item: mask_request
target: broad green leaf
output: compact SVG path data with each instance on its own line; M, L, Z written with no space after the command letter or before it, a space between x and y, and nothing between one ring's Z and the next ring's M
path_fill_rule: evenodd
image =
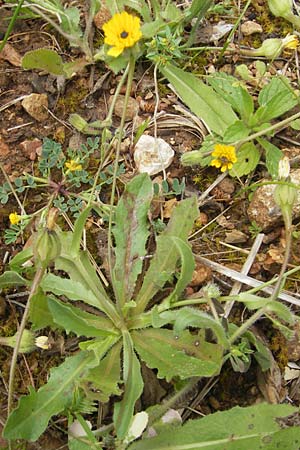
M137 400L142 394L144 384L141 374L140 364L134 350L132 340L130 335L126 330L123 335L123 356L124 360L123 373L123 377L125 385L124 390L124 395L122 401L116 404L115 402L113 419L118 438L123 439L127 434L131 424L133 416L135 404Z
M245 138L250 134L250 129L245 125L243 121L239 120L238 120L228 127L224 134L223 138L223 142L225 143L229 143L236 142Z
M287 86L288 81L284 82L281 78L277 78L273 77L268 85L265 86L261 91L258 98L258 102L260 106L255 113L255 117L258 123L263 123L280 116L288 111L298 104L297 96L293 93L292 89Z
M93 389L96 389L94 396L94 398L104 403L108 402L111 395L115 395L117 396L121 395L122 391L119 387L120 382L121 384L120 376L120 372L121 358L120 353L122 345L122 342L118 342L117 344L112 347L104 358L100 361L99 365L94 368L90 369L87 375L83 380L93 384Z
M258 309L265 306L270 302L269 298L263 298L254 294L250 294L247 292L242 292L236 297L236 301L240 301L244 303L246 307L250 310L253 310Z
M67 334L71 331L79 336L92 337L104 337L119 334L109 319L102 316L98 316L94 314L91 314L83 310L68 304L62 302L52 297L48 297L48 307L55 323L66 330Z
M117 298L121 307L132 298L134 291L137 278L142 270L143 262L143 258L146 254L146 243L149 236L148 226L148 213L152 197L152 184L151 180L147 174L140 174L131 180L126 186L125 191L118 203L115 213L115 225L113 229L113 233L115 240L115 254L116 258L113 273L113 287Z
M298 412L298 408L288 405L269 405L264 403L244 408L236 407L228 411L223 411L208 415L200 419L189 421L181 427L173 428L168 428L155 437L142 440L130 445L128 450L234 450L299 450L300 426L288 427L290 415Z
M263 147L265 151L265 155L266 165L268 172L271 176L274 179L278 179L278 168L279 162L283 155L282 151L277 147L268 141L262 138L258 139L259 144Z
M27 70L33 69L37 69L44 70L54 75L64 75L63 65L63 61L56 51L46 48L41 48L39 49L33 50L26 53L22 59L22 67Z
M184 307L177 310L164 312L159 315L160 320L164 321L164 323L160 323L160 327L168 323L174 323L174 334L179 335L185 329L189 327L194 327L202 329L211 329L215 334L219 342L224 348L228 348L228 343L225 332L224 328L220 322L216 321L213 317L206 313L200 310L194 308L188 307Z
M246 126L248 119L252 114L254 110L254 103L252 97L244 86L242 86L236 78L225 73L219 72L212 75L207 78L208 82L221 97L232 106L232 107L241 117Z
M152 259L140 290L135 300L138 306L133 310L135 315L143 312L151 298L161 289L174 273L179 259L178 249L174 242L170 247L170 240L164 239L167 237L177 237L184 241L186 240L195 220L198 215L196 196L182 201L174 208L172 216L165 231L157 238L157 246L155 254Z
M195 114L205 122L212 131L219 135L223 136L227 128L238 119L231 107L226 101L210 87L206 85L198 78L192 74L184 71L181 69L176 67L171 64L168 64L160 67L160 70L165 77L169 80L179 96L183 101L191 110Z
M21 286L26 286L30 284L30 282L14 271L7 271L0 275L0 289L12 287Z
M57 295L64 295L70 299L76 301L80 300L86 303L99 309L100 305L98 299L91 290L89 290L83 285L79 282L66 278L62 278L51 273L48 273L43 279L40 285L45 292L51 292Z
M3 434L6 439L25 439L31 441L37 440L47 427L49 421L52 416L56 415L72 404L73 394L76 384L94 363L94 356L85 352L81 352L68 358L59 367L52 369L49 381L36 392L32 387L30 390L30 394L21 398L17 407L8 418Z
M248 142L241 146L242 147L238 150L237 157L237 162L233 166L231 170L229 170L229 174L234 177L240 177L248 174L255 169L260 159L260 154L257 148L252 142Z
M174 377L178 377L185 379L196 376L212 376L217 374L220 370L223 356L222 347L217 344L207 343L201 335L192 335L186 330L181 333L180 336L176 336L172 330L162 329L154 329L150 328L132 332L132 336L135 347L141 358L148 367L158 369L158 378L165 378L168 382Z
M29 319L32 323L32 329L35 331L39 330L48 326L51 326L52 329L58 328L57 324L53 320L53 318L48 306L48 297L43 293L40 288L37 293L33 296L30 302Z

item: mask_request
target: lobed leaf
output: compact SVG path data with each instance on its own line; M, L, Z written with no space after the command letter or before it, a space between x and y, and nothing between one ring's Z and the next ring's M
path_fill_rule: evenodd
M72 404L73 394L75 384L88 370L94 363L94 356L86 352L81 352L68 358L57 368L51 369L49 382L37 391L30 387L30 394L21 398L17 407L11 414L8 419L4 429L3 436L7 439L25 439L31 441L35 441L45 430L51 417L59 413Z
M169 381L176 376L185 379L195 376L212 376L217 374L220 370L223 356L222 347L217 344L208 343L201 335L192 335L187 331L183 331L180 336L176 336L173 331L165 329L156 329L151 328L132 332L132 336L134 345L142 360L146 363L148 367L158 369L158 378L165 378Z

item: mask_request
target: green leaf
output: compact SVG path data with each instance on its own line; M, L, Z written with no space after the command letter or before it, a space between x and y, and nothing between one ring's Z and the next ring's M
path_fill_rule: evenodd
M68 273L72 281L78 282L88 290L92 291L94 300L97 298L98 302L97 308L100 309L104 312L112 319L116 319L116 312L115 307L106 292L94 268L89 259L88 253L84 251L80 251L74 256L68 252L72 241L72 232L63 232L59 234L62 246L61 252L61 256L55 260L55 266L56 270L62 270Z
M33 254L33 250L32 247L28 247L23 250L22 250L18 253L11 259L9 263L9 267L13 270L18 271L25 270L22 268L22 264L23 264L31 258L32 258Z
M65 329L68 334L71 331L79 336L92 337L104 337L118 334L118 332L110 321L110 320L102 316L98 316L87 312L71 305L69 305L58 300L53 297L48 297L48 306L55 323L64 329Z
M242 86L236 78L225 73L217 72L207 78L207 81L222 98L231 105L234 110L240 115L246 126L248 122L249 117L253 114L254 108L254 103L252 97L244 86Z
M224 134L223 138L223 142L225 143L229 143L236 142L245 138L250 134L250 129L245 125L243 121L239 120L238 120L228 127Z
M173 236L169 237L165 236L165 245L167 246L169 241L170 247L175 245L177 252L180 257L181 264L179 277L178 278L175 287L169 297L164 300L165 303L171 303L177 301L180 295L186 287L192 278L195 265L193 254L190 246L181 239Z
M145 276L140 290L135 299L137 306L134 310L134 315L143 312L151 298L161 289L174 273L180 256L175 241L171 241L174 244L170 246L170 240L167 242L166 237L177 237L184 241L186 240L191 229L194 221L198 215L197 201L196 196L182 201L174 208L172 215L167 227L164 231L157 239L157 246L155 254L151 261L149 268Z
M70 299L76 301L80 300L86 303L99 309L100 307L98 299L91 290L89 290L83 285L79 282L66 278L62 278L51 273L48 273L43 279L40 285L45 292L51 292L57 295L64 295Z
M74 228L72 235L71 248L69 248L69 254L75 256L77 255L80 249L82 235L85 225L86 221L91 209L92 209L92 206L87 206L82 212L75 221Z
M123 400L115 405L113 418L118 438L122 439L126 436L132 421L135 403L142 393L144 384L141 374L140 364L134 350L132 340L130 335L126 330L123 335L123 347L124 345L123 353L124 361L123 376L125 384Z
M54 75L64 75L63 62L62 58L58 55L56 51L50 49L44 48L33 50L26 53L22 59L22 66L25 70L36 69L44 70Z
M43 293L41 289L32 297L30 303L29 319L32 323L32 329L35 331L39 330L48 326L51 326L52 329L58 328L57 324L53 320L53 318L48 306L48 297Z
M227 128L238 119L231 107L226 101L210 87L204 84L202 81L192 74L184 71L170 64L160 67L160 70L163 74L170 82L179 96L183 101L191 110L195 114L200 118L203 119L210 129L219 135L223 136Z
M37 392L31 387L29 395L21 397L18 406L9 417L4 429L3 435L7 439L25 439L31 441L35 441L45 430L51 417L59 413L72 404L73 396L73 392L75 388L75 384L88 370L93 364L94 356L85 352L81 352L76 355L68 358L57 368L52 369L48 383L40 388Z
M29 281L24 278L16 272L14 271L7 271L0 275L0 288L6 288L20 286L26 286L30 284Z
M121 358L120 353L122 345L122 342L119 342L110 349L106 356L102 359L97 367L90 369L87 375L83 380L93 384L93 389L97 390L94 395L95 399L96 399L104 403L108 402L111 395L121 395L122 391L118 386L121 382L120 377L120 368Z
M115 251L116 259L113 271L113 285L116 297L121 307L132 298L134 291L137 278L142 270L143 262L143 258L146 254L146 242L149 236L148 225L148 213L152 197L152 183L150 177L146 174L140 174L131 180L126 186L125 191L118 203L115 213L115 226L113 230L115 241Z
M83 341L79 343L79 345L80 349L86 351L93 352L96 359L98 363L99 364L102 359L111 348L120 340L120 336L113 335L111 334L104 338L96 338L92 340L88 341Z
M267 169L269 174L271 175L273 179L278 179L278 168L279 162L283 155L282 151L277 147L266 140L264 139L259 138L258 141L260 145L264 148L265 152L265 156Z
M289 308L283 304L277 301L271 301L269 302L268 302L266 307L268 312L273 312L277 317L286 322L292 325L295 321L295 317L291 312Z
M183 331L180 336L176 336L173 331L165 329L156 329L150 328L132 332L132 336L134 345L142 360L146 363L148 367L158 369L158 378L165 378L169 381L176 376L185 379L195 376L212 376L217 374L220 370L223 356L222 347L217 344L207 343L201 335L192 335L187 331Z
M298 408L288 405L279 405L259 404L245 408L235 407L228 411L217 412L196 420L191 420L180 428L167 429L155 437L141 440L129 446L129 450L234 450L299 450L300 427L296 426L285 428L288 424L288 416L298 412Z
M190 21L192 18L196 17L200 19L203 17L212 4L212 0L201 0L203 1L196 0L192 0L192 2L186 11L186 21Z
M158 18L153 21L146 23L143 24L141 28L141 31L143 35L143 38L147 39L151 39L154 36L159 32L161 28L165 26L165 22L160 18Z
M159 314L159 318L165 323L161 323L160 326L170 323L174 323L174 333L178 335L185 329L188 327L196 327L202 329L211 329L215 334L219 342L224 348L228 348L228 343L225 331L221 323L217 321L210 315L200 310L189 307L184 307L174 311L167 311Z
M298 104L297 96L293 93L292 88L287 85L288 81L284 82L281 78L277 78L273 77L268 85L265 86L261 91L258 98L258 102L260 106L255 113L255 117L258 123L263 123L280 116L288 111Z
M231 170L229 170L229 174L233 177L240 177L248 174L255 169L260 159L260 154L257 148L252 142L248 142L241 146L237 154L237 162L233 166Z

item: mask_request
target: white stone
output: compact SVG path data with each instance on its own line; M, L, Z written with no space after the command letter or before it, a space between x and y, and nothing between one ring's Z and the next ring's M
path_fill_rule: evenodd
M142 135L138 141L135 147L134 154L134 160L137 168L140 173L147 173L151 176L156 174L167 168L172 162L174 155L174 151L169 144L160 138L155 139L154 137L147 135Z

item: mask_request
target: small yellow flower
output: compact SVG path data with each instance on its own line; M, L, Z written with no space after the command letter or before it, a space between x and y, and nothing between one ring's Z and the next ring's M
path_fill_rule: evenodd
M222 144L216 144L212 153L212 157L216 158L211 161L210 165L221 169L221 172L225 172L226 170L230 170L233 166L233 164L237 162L237 159L234 146L230 146Z
M12 212L9 216L10 223L13 225L15 225L19 223L21 219L21 216L19 215L15 212L13 214Z
M299 44L299 41L296 35L289 35L289 34L284 38L282 40L282 44L283 48L296 49Z
M105 36L104 43L113 47L106 53L110 56L117 57L123 52L125 48L132 47L142 36L140 28L140 18L127 13L128 12L123 11L122 13L118 13L113 16L108 22L103 25L103 29Z
M37 336L39 337L35 338L35 345L40 348L44 350L50 349L49 348L49 340L47 336Z
M70 160L70 161L65 163L65 165L69 172L70 171L77 171L82 170L82 165L78 163L74 160Z

